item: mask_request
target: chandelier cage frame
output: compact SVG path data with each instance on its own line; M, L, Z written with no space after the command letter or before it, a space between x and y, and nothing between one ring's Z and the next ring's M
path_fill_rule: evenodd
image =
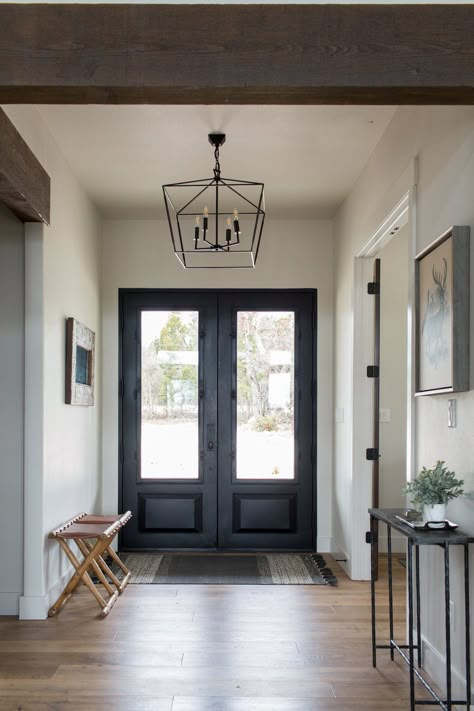
M187 269L211 269L216 268L231 269L254 268L258 257L265 218L264 183L221 176L219 157L219 149L225 141L225 134L209 134L209 141L214 147L215 165L213 177L170 183L162 186L169 228L174 252L183 267ZM196 202L207 193L214 206L201 208L201 201L197 210ZM229 217L233 210L222 208L224 190L229 205L229 198L234 200L233 218ZM222 239L222 221L227 217L226 239ZM243 217L246 229L242 232L239 225ZM191 198L188 191L195 187L197 191ZM193 217L195 222L193 231L188 227ZM244 191L256 194L252 200ZM183 202L180 190L188 195ZM235 203L242 207L238 211L235 207Z

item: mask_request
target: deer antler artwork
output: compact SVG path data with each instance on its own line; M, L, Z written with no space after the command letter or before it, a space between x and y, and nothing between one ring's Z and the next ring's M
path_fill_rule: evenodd
M447 259L443 257L442 261L443 265L440 270L433 265L432 270L433 286L427 289L426 302L426 308L422 323L422 332L424 336L425 348L425 354L432 365L436 367L449 356L449 346L445 331L445 323L449 313L449 306L447 296L447 286L448 266Z

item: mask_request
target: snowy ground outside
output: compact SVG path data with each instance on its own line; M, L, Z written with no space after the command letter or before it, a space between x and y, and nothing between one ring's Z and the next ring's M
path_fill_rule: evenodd
M142 425L142 478L163 478L194 479L198 478L198 432L197 423L187 422L162 423L155 421L148 422L144 421ZM239 479L251 479L286 480L294 478L294 440L293 431L259 432L239 427L237 433L237 475Z

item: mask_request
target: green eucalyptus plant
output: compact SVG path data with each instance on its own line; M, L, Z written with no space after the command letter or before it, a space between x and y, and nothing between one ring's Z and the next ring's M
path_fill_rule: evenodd
M430 469L423 467L421 471L412 482L408 482L402 493L408 494L415 505L422 507L426 505L445 504L449 501L463 495L463 490L464 480L459 480L455 478L455 473L448 470L444 461L438 460L434 468Z

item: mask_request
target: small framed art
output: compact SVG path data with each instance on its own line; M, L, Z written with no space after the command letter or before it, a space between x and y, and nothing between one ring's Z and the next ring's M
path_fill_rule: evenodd
M466 226L453 226L416 257L415 264L416 306L416 395L430 395L470 390L469 360L470 287L470 228Z
M94 374L95 352L95 333L83 324L73 318L67 318L66 323L66 369L65 400L66 404L89 406L94 405Z

